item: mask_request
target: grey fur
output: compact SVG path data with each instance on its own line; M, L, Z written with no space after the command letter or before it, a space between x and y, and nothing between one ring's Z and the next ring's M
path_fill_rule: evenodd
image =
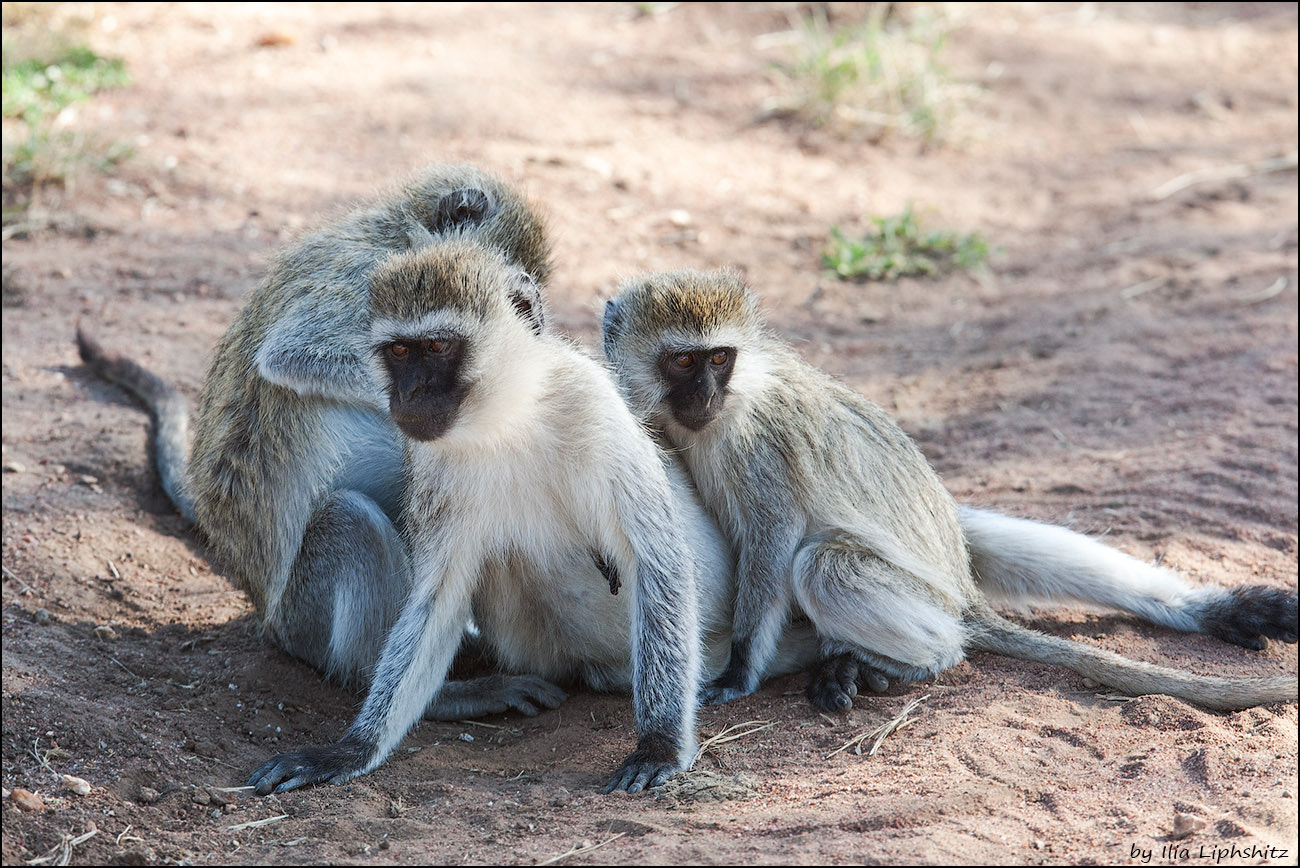
M781 631L792 614L802 611L815 625L825 660L809 691L830 709L851 705L850 676L879 688L882 674L910 681L931 676L961 661L970 650L982 650L1062 665L1123 691L1167 693L1218 710L1296 699L1296 680L1211 678L1143 664L1016 626L993 611L985 600L1075 599L1115 606L1181 629L1201 629L1250 647L1265 637L1296 641L1296 595L1263 587L1242 593L1189 587L1170 571L1148 567L1086 538L1061 529L957 505L914 443L880 408L807 363L759 323L756 299L736 273L679 271L630 280L605 310L604 346L628 403L680 452L706 504L714 512L738 553L734 637L729 667L704 690L707 701L724 702L752 691L764 675ZM701 427L698 406L684 412L664 359L702 365L736 347L723 400ZM865 670L846 668L846 656Z
M274 757L249 780L258 792L281 791L314 781L345 781L380 765L419 717L422 696L445 678L456 643L448 628L473 616L481 642L505 667L557 680L578 679L595 688L632 690L639 744L606 786L635 792L659 782L694 759L694 712L700 677L700 596L718 613L730 585L730 564L721 538L681 475L624 406L606 369L558 336L537 332L533 318L520 315L510 289L519 285L510 262L480 246L450 240L390 259L373 276L372 340L375 376L390 375L393 414L412 434L406 443L406 524L415 576L411 594L386 642L363 709L338 744ZM421 400L447 421L434 430L404 415ZM618 595L592 552L617 572L623 587ZM421 390L410 371L431 371ZM437 287L415 298L413 286Z
M498 179L467 165L430 166L396 192L305 235L282 251L216 349L197 416L191 461L185 458L188 409L181 395L138 365L109 352L78 331L81 354L88 367L132 390L157 418L157 462L164 487L178 509L204 533L220 565L249 596L265 635L282 648L352 687L364 687L411 584L407 546L395 524L403 500L402 439L390 420L369 366L369 273L392 254L453 237L498 250L540 282L549 274L549 244L536 208ZM434 700L429 715L488 713L509 706L528 713L563 702L563 692L538 678L485 679L451 688L446 708Z

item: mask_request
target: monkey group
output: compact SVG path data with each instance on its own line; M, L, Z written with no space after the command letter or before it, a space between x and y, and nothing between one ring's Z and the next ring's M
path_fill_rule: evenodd
M92 370L132 391L154 415L158 471L171 501L205 536L219 564L248 595L266 639L366 696L358 717L337 742L272 757L248 781L261 794L350 779L378 767L421 718L454 719L514 709L528 715L564 702L562 684L631 692L639 741L604 787L638 793L693 762L696 706L744 697L771 676L806 671L811 705L826 712L847 710L860 689L928 678L981 651L1061 665L1126 694L1164 693L1216 710L1296 700L1294 678L1212 678L1143 663L1022 627L996 613L994 604L1069 599L1114 607L1175 629L1208 633L1250 649L1297 638L1297 595L1268 587L1200 588L1070 530L958 505L912 440L878 406L809 364L763 324L757 298L735 271L674 271L631 278L605 305L602 361L548 329L544 312L551 251L539 208L503 181L467 165L428 168L399 190L306 235L283 250L215 350L187 451L189 408L173 387L78 329L80 355ZM447 680L454 656L468 635L501 673L464 681Z

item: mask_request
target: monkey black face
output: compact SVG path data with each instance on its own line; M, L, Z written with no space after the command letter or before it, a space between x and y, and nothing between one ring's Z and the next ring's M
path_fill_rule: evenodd
M690 431L702 431L723 409L728 384L733 371L736 355L734 346L666 351L658 358L658 368L668 390L665 400L675 420Z
M469 385L459 381L459 371L465 356L466 342L462 337L448 334L442 336L392 340L377 348L390 379L390 413L394 421L405 434L417 440L432 441L442 436L452 426Z

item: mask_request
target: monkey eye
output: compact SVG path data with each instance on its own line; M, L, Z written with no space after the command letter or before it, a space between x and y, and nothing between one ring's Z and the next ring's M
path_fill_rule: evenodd
M409 349L405 343L396 342L389 345L388 350L390 354L395 358L403 358L407 356Z
M695 361L693 354L689 353L680 353L673 357L673 364L680 368L684 369L689 368L694 365Z
M428 343L428 351L433 354L438 355L442 355L448 352L451 348L451 343L445 340L431 339Z
M717 350L711 355L710 360L711 364L715 366L721 366L726 364L729 358L729 353L725 350Z

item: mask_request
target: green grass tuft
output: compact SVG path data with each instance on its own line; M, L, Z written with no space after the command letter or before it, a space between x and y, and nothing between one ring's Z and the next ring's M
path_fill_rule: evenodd
M889 3L870 4L864 22L834 27L819 6L799 23L792 61L774 65L784 76L790 94L774 102L770 114L796 117L817 126L860 134L873 141L897 134L934 142L950 137L952 123L968 99L971 89L954 81L939 60L950 30L938 11L921 7L901 14Z
M19 55L15 41L7 37L4 41L2 73L3 89L3 118L20 118L31 125L54 116L68 106L88 99L98 90L130 83L123 60L99 56L85 46L66 47L54 56L13 61L9 59Z
M909 205L899 216L871 218L875 230L859 238L848 238L835 225L831 229L832 239L823 255L823 263L827 270L844 280L873 281L888 281L907 276L930 277L981 267L987 259L989 251L987 243L977 234L963 235L945 231L923 232Z

